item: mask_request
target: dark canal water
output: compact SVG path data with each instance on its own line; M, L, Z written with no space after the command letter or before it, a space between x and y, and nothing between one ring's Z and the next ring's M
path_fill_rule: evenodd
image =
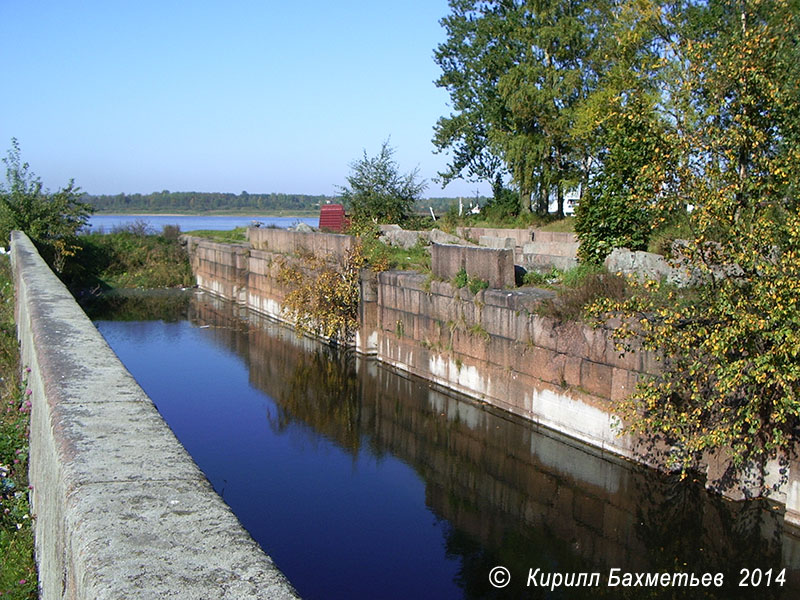
M239 519L306 599L527 598L800 598L800 543L784 531L781 513L761 504L735 504L707 495L701 486L685 484L604 456L479 404L442 393L425 382L400 376L374 363L345 356L282 327L204 295L190 294L177 301L173 295L114 301L93 310L97 326ZM696 575L723 573L725 587L611 587L612 575L678 572ZM565 581L579 573L599 574L592 586L550 588L560 573ZM508 569L511 583L499 590L490 584L490 571L499 565ZM752 584L760 579L759 587L738 587L746 568Z

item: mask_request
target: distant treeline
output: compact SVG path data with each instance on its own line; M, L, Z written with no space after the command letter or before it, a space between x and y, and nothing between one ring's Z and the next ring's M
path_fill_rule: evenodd
M318 210L320 204L335 200L334 196L273 193L267 194L250 194L244 191L240 193L178 192L163 191L146 194L84 195L82 200L91 205L99 212L120 212L129 213L133 212L152 213L222 211L309 211Z
M91 195L85 193L81 199L95 208L96 212L146 213L195 212L218 211L282 211L287 212L298 211L317 211L321 204L340 201L336 196L275 193L263 194L251 194L244 191L240 193L178 192L163 191L146 194ZM428 212L430 206L438 214L446 212L450 206L458 204L458 198L426 198L419 201L416 208L419 212ZM465 206L476 201L474 197L463 200ZM481 205L486 201L481 197Z

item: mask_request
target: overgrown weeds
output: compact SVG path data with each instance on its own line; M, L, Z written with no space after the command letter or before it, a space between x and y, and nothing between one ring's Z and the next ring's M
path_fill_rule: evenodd
M33 537L28 494L28 439L29 417L31 405L29 391L19 379L19 358L14 319L14 289L8 257L0 257L0 463L0 593L4 598L33 599L37 597L37 577L33 549Z
M327 339L334 344L346 345L352 341L359 326L360 273L366 263L362 246L358 243L345 257L342 265L327 263L325 258L308 254L293 262L283 259L278 275L278 281L289 289L283 303L284 310L294 321L299 332L310 333Z
M452 282L455 287L460 289L466 287L467 287L472 294L476 294L482 290L489 288L489 282L479 278L469 276L463 268L457 272Z
M586 309L601 298L610 298L616 300L624 300L629 292L629 287L624 277L609 273L603 268L588 264L584 264L564 272L554 271L543 277L551 277L546 281L559 292L555 298L543 300L539 305L537 311L541 315L550 317L560 321L579 320L587 316Z
M93 233L79 237L82 248L78 257L69 264L63 274L63 279L73 291L101 291L113 288L144 288L187 287L194 284L188 254L176 236L153 235L146 230L134 229L125 229L108 234Z

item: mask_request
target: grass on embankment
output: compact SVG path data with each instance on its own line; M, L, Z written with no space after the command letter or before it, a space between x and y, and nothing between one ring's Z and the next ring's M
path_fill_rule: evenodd
M70 260L61 277L74 293L78 291L98 292L114 288L146 288L187 287L195 285L186 249L179 242L177 232L173 229L169 235L157 235L133 231L117 231L107 234L94 233L80 236L81 251Z
M186 232L186 235L200 237L223 243L243 243L247 242L247 227L238 227L231 230L197 230Z
M4 599L33 599L37 597L37 578L34 556L32 527L28 499L28 437L30 406L24 385L19 376L19 354L14 317L14 288L8 256L0 256L0 378L0 468L0 593Z

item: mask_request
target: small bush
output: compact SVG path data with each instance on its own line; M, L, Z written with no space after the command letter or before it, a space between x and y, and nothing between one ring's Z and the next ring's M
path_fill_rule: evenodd
M460 289L466 287L469 281L466 271L462 267L462 269L458 271L454 278L452 283L455 287Z
M162 231L162 236L166 239L171 241L175 241L179 239L181 233L180 226L177 224L172 225L168 224L163 226Z
M522 284L528 286L534 286L543 285L547 283L547 275L536 271L530 270L525 273L522 280Z
M135 236L142 237L156 234L155 230L149 222L143 219L137 219L130 223L117 225L113 227L111 233L114 234L127 233Z
M474 277L469 277L463 267L455 276L452 281L452 284L459 289L466 287L469 289L472 294L476 294L480 291L489 287L489 281Z
M478 278L469 278L468 287L471 293L476 294L480 291L489 287L489 282L485 280Z

